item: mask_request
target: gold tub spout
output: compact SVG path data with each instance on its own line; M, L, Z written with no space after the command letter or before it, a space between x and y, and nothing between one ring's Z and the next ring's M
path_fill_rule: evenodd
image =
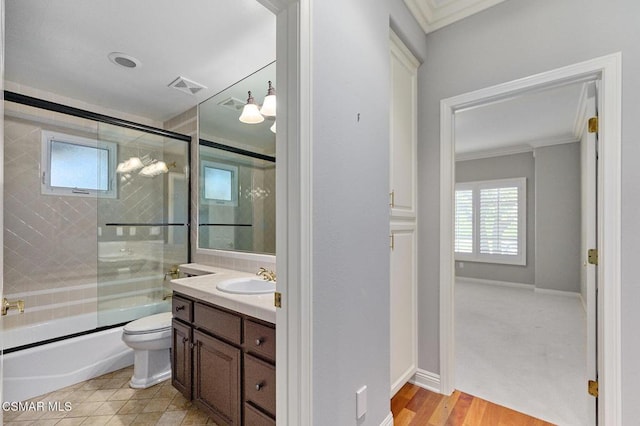
M9 309L18 309L19 313L24 313L24 301L22 300L10 301L6 298L3 298L2 305L2 316L8 315L7 314Z

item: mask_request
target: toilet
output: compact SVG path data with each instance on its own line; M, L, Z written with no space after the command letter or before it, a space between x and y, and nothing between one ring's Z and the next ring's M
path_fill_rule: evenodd
M134 350L134 373L129 384L131 388L147 388L170 378L171 374L170 351L172 329L171 325L172 315L171 311L141 318L126 324L123 329L122 340Z

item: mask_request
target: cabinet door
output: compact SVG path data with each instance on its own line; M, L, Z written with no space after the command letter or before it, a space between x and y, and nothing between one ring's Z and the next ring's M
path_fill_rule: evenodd
M241 421L241 350L214 338L195 330L194 335L194 345L193 362L194 366L193 387L193 400L197 402L200 407L205 409L208 413L218 424L239 425Z
M416 233L415 226L411 224L391 224L391 232L393 244L390 259L390 357L391 395L395 394L411 377L416 372L417 362L417 312L416 247Z
M416 212L417 190L416 191L417 171L417 72L419 63L411 53L395 34L391 31L391 92L390 115L390 194L391 216L398 218L416 218Z
M192 357L191 344L191 327L180 322L174 319L172 322L172 338L173 342L172 347L171 361L172 365L172 385L186 397L189 401L192 395L191 390Z

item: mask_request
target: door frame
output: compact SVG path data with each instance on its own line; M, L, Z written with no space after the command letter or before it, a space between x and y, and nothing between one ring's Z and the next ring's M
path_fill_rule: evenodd
M309 425L313 423L312 394L313 313L312 296L312 220L311 189L312 140L311 46L310 0L256 0L276 15L276 59L278 99L286 101L278 105L278 131L276 135L276 155L278 162L276 169L276 267L278 275L278 291L282 296L280 309L276 309L276 364L282 367L276 369L276 408L278 424Z
M621 322L620 317L621 173L621 52L609 55L441 100L440 107L440 387L443 394L451 394L454 389L455 367L454 284L455 280L454 257L454 188L455 184L454 113L505 100L524 93L581 81L600 80L598 101L599 127L598 230L599 260L597 278L600 285L597 307L599 397L597 401L598 423L604 425L621 424Z

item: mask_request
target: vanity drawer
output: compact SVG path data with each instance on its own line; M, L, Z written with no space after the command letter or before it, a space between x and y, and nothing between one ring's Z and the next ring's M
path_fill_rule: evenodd
M172 307L173 317L181 320L188 323L192 323L192 311L193 301L189 300L174 294L172 297Z
M257 409L248 403L245 403L244 408L244 421L245 425L256 426L275 426L276 424L275 420L261 412Z
M195 303L194 310L194 325L199 328L205 330L229 341L237 345L241 345L241 317L232 314L210 306L199 303Z
M275 329L271 327L249 320L245 320L245 347L247 351L263 357L275 363L276 340L275 337Z
M262 408L271 414L275 416L276 402L275 371L275 367L249 354L245 354L244 375L244 384L245 400L254 404Z

